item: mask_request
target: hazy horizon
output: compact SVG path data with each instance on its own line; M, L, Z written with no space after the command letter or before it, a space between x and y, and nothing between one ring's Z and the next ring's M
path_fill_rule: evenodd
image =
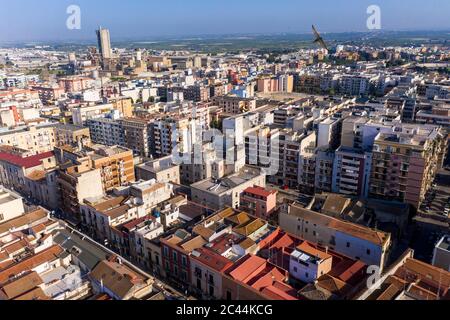
M117 0L98 0L94 1L82 0L30 0L12 1L0 0L0 28L5 31L0 33L0 42L37 42L76 41L91 42L95 41L95 31L100 25L111 30L111 42L118 41L175 38L219 36L297 34L310 34L311 23L317 25L322 33L336 33L369 32L366 26L367 16L367 7L374 4L380 6L381 10L382 31L450 31L450 20L447 15L450 10L450 2L443 3L439 0L428 0L425 6L421 0L409 0L407 7L402 0L345 0L341 1L323 0L319 2L296 0L261 1L251 0L240 1L236 0L225 1L203 0L188 1L174 0L169 3L159 1L131 0L126 2ZM68 30L65 22L69 16L66 12L67 7L74 4L81 8L81 30Z

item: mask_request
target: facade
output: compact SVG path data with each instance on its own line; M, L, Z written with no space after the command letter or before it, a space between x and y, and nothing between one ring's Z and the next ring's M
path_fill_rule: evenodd
M240 204L240 199L245 189L254 186L259 186L265 188L266 184L266 175L259 169L251 167L244 167L240 172L225 177L219 180L211 179L206 179L191 185L191 195L194 202L215 210L220 210L226 207L239 208Z
M249 98L242 98L234 96L228 95L230 96L217 96L213 98L213 102L219 106L223 111L224 113L228 114L235 115L255 110L256 108L256 100Z
M176 184L180 184L180 166L174 165L171 156L167 156L159 159L147 162L136 167L136 176L138 180L150 180L154 179L159 182L165 183L166 182L171 182Z
M58 178L59 190L61 197L61 208L65 213L69 214L69 218L80 221L80 204L87 198L102 196L104 191L102 182L101 171L100 169L92 169L89 164L85 162L85 163L78 165L74 165L70 164L61 166L58 173Z
M227 269L233 265L232 261L214 251L207 248L200 248L193 251L190 257L191 263L191 284L193 289L204 297L204 299L211 299L218 300L222 298L222 273Z
M207 242L200 236L193 236L186 231L181 229L180 229L168 237L161 239L162 257L162 263L168 278L184 286L189 287L192 281L192 269L190 256L194 250L198 249L204 246Z
M112 58L112 52L110 38L110 34L108 29L104 29L100 28L96 33L97 33L97 39L99 51L102 58L103 59L108 59Z
M25 210L23 204L23 200L21 196L16 193L4 188L4 187L0 186L0 223L2 223L20 216L24 214Z
M90 157L92 168L101 170L102 182L105 192L109 191L116 187L127 186L135 181L134 160L132 150L117 146L112 147L98 146L93 146L95 152Z
M250 187L245 189L241 197L240 202L240 208L245 211L255 216L263 219L268 220L270 216L276 208L277 191L273 190L268 190L264 188L260 187Z
M102 144L108 146L126 146L124 131L121 121L110 118L97 118L93 119L89 119L86 124L89 129L92 141L95 143Z
M76 107L72 109L72 118L73 124L78 126L82 126L86 125L86 124L89 119L93 119L97 118L102 117L110 113L114 108L113 104L109 103L111 104L107 104L89 105Z
M339 193L361 197L367 197L369 192L369 188L372 160L372 154L369 152L365 152L359 149L340 147L335 153L334 165L333 169L332 192Z
M67 124L59 124L55 126L55 135L56 147L61 147L65 145L82 146L91 146L91 137L90 133L89 128L76 126Z
M124 138L125 144L129 149L133 150L134 153L143 157L151 157L149 121L147 120L136 118L127 118L122 120L122 125L124 132Z
M281 212L279 217L280 227L287 232L298 236L310 242L318 244L322 246L327 246L332 250L358 260L360 260L369 265L375 265L384 268L391 244L391 238L390 234L347 222L305 209L295 204L288 206L287 211Z
M373 197L381 197L408 203L417 208L418 208L425 198L425 194L429 190L437 172L442 166L442 159L447 149L447 142L438 128L419 128L409 133L397 133L385 134L381 133L376 137L373 149L373 159L371 175L371 179L369 195Z

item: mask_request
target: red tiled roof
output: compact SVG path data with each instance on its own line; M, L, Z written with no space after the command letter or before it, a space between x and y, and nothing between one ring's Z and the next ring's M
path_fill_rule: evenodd
M244 190L244 192L267 198L268 196L278 193L274 190L268 190L264 188L256 186L254 187L250 187Z
M199 248L199 249L194 250L200 254L198 256L194 255L190 256L195 260L199 260L198 261L215 270L220 272L224 271L233 265L233 263L228 259L210 250L203 248Z
M19 167L30 168L35 167L41 165L42 160L48 158L52 157L55 155L54 154L51 150L50 152L40 153L42 154L35 155L28 157L23 157L23 158L19 156L4 152L0 152L0 161L4 161L17 166Z

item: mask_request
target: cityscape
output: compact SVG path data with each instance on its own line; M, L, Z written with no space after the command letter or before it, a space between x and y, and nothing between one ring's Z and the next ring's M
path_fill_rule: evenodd
M98 300L183 301L185 307L176 314L208 316L217 310L186 307L193 301L260 301L261 305L235 311L243 315L268 314L267 302L287 300L300 304L310 300L411 301L450 300L450 31L382 30L380 6L372 5L361 13L369 30L332 31L313 21L304 33L245 33L229 35L180 36L154 40L115 38L114 28L104 25L87 30L82 26L83 8L72 4L66 12L68 30L84 28L88 39L77 41L0 40L0 300Z

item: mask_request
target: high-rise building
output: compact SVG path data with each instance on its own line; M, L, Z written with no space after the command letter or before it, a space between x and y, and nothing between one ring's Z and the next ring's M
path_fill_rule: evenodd
M110 59L112 56L111 44L110 39L110 34L108 29L104 29L100 27L99 30L96 31L97 35L98 45L99 49L102 59Z
M437 127L410 127L404 126L402 132L385 133L381 133L376 137L373 149L373 157L371 175L370 189L369 194L371 197L402 201L410 204L418 208L423 201L426 193L430 188L438 170L442 169L442 160L447 151L447 141L442 130Z

